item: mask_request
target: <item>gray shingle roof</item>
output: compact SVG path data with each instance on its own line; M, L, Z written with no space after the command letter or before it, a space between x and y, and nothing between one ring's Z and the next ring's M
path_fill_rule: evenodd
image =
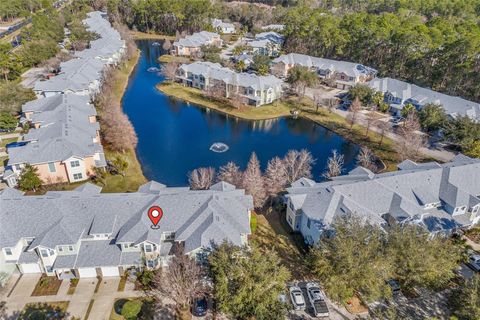
M388 92L394 96L400 98L404 101L412 99L423 105L430 103L438 104L442 105L446 113L453 117L462 116L467 116L472 119L480 121L480 104L460 98L460 97L446 95L435 91L402 81L390 78L375 78L369 82L369 86L375 90L384 93Z
M297 65L324 70L329 70L337 72L342 72L349 76L354 77L362 75L370 76L376 74L377 70L357 63L327 59L309 56L303 54L291 53L286 55L283 55L273 60L273 63L277 63L281 62L285 64L292 64Z
M445 164L432 163L424 164L417 164L411 161L404 162L399 165L403 170L379 174L358 174L365 168L352 170L348 175L337 177L332 181L317 183L313 186L295 183L288 189L289 197L295 200L296 205L301 204L302 212L311 219L321 221L325 224L331 223L336 216L350 212L366 215L374 221L382 222L382 215L387 214L400 219L413 219L418 216L430 217L428 226L433 226L432 216L438 217L442 211L442 219L449 216L451 225L458 224L467 220L455 218L448 207L470 206L474 204L480 203L480 159L473 159L463 156L455 158L452 162ZM434 209L424 208L425 204L437 203L441 202L445 207ZM442 220L441 225L449 225L446 221ZM300 199L299 195L306 195L305 199Z
M179 67L186 72L189 72L193 74L202 75L206 78L221 80L228 84L237 85L245 87L250 87L256 90L265 90L265 89L278 87L282 85L283 81L271 75L267 76L258 76L253 74L243 73L239 73L224 67L217 63L205 62L196 62L189 64L183 64Z
M200 31L202 32L193 33L193 34L174 42L173 44L174 46L193 47L200 47L200 46L209 44L214 38L219 38L220 36L216 33L205 31Z
M23 237L35 237L30 248L40 246L53 248L57 245L75 244L82 238L81 247L76 266L87 266L97 262L91 260L96 258L103 266L108 266L108 261L116 261L114 265L120 265L116 249L106 247L106 241L92 240L95 233L112 233L112 237L119 243L126 242L140 242L146 240L159 244L162 232L176 232L176 241L184 241L187 251L209 246L211 240L217 241L226 240L238 245L242 244L242 236L251 233L247 211L253 209L253 199L241 190L236 189L223 191L211 190L194 191L183 188L162 188L158 193L146 188L139 188L148 192L122 193L115 194L97 193L97 189L89 186L83 186L71 191L55 192L40 196L21 196L10 191L0 193L0 222L0 247L12 247ZM152 229L147 213L148 209L152 205L158 205L165 211L158 229ZM108 247L119 247L115 243L109 242ZM93 246L84 247L85 243ZM216 233L217 229L223 232Z

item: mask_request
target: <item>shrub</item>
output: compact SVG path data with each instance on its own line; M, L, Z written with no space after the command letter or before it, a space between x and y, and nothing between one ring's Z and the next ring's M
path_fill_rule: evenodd
M138 300L128 300L123 306L121 313L123 317L127 320L132 320L137 319L142 307L142 302Z
M72 286L76 286L78 284L79 280L78 278L72 278L71 280L70 278L70 283Z
M149 270L145 270L140 273L139 273L137 277L137 281L141 283L143 287L149 287L154 277L154 272Z

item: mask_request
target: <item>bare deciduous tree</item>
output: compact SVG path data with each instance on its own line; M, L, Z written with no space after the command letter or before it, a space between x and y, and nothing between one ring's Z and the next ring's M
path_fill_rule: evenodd
M284 161L282 161L279 157L275 157L269 161L265 173L265 188L268 196L273 197L277 195L277 194L285 189L287 182L287 174Z
M251 156L246 169L243 175L243 185L246 193L252 195L254 202L255 208L259 208L263 206L266 196L265 188L259 161L254 151Z
M376 106L372 106L372 108L367 114L365 119L366 125L366 131L365 136L368 136L369 131L371 126L376 120L377 116L376 115Z
M338 153L337 150L333 150L332 155L332 156L328 158L327 165L327 171L322 175L325 177L329 179L338 176L342 173L344 162L344 156Z
M421 147L425 146L426 140L423 134L419 131L420 125L418 119L415 115L411 113L408 116L403 127L399 129L399 134L402 140L395 144L395 149L399 154L402 160L408 159L415 160L418 158L418 154Z
M103 111L102 118L103 128L102 126L103 140L110 146L111 150L124 152L128 150L134 150L137 144L138 139L131 123L127 116L122 111L119 105L112 105L110 109Z
M358 155L357 156L357 164L372 171L375 171L376 169L375 161L375 157L371 150L365 147L362 147Z
M190 188L193 190L205 190L210 188L210 187L213 183L215 176L215 169L211 167L204 167L193 170L189 175L189 180Z
M244 105L245 105L245 103L244 99L240 94L236 93L232 93L229 98L231 104L234 108L239 109Z
M165 39L165 40L162 46L163 50L167 51L171 49L172 45L170 41L168 40L170 39Z
M217 181L222 181L227 182L237 187L241 187L242 183L242 173L237 165L233 162L229 162L225 165L220 167L218 176L217 177Z
M300 151L294 150L287 151L288 152L284 159L283 159L287 176L287 185L297 180L302 177L308 178L312 177L311 170L313 165L315 161L309 151L304 149Z
M207 292L207 288L203 285L201 280L204 275L203 269L194 259L182 254L181 256L174 256L170 261L168 268L164 268L156 272L153 282L153 287L150 293L155 299L159 307L163 308L163 301L167 298L173 300L176 306L178 312L188 310L194 299L198 296Z
M356 97L349 107L348 112L347 120L350 125L350 130L357 121L358 115L358 114L361 109L361 103L358 97Z
M218 99L224 97L225 90L223 85L218 81L214 81L211 83L205 89L205 91L206 95L212 99Z
M176 62L169 62L163 65L162 64L161 71L162 75L169 80L174 80L179 66L180 65Z
M326 107L329 112L330 114L334 108L338 103L338 102L336 98L325 98L322 100L322 104Z
M382 119L378 119L375 121L375 125L378 129L378 132L380 136L379 146L381 146L383 142L385 135L391 130L391 126L389 122L385 121L380 120Z

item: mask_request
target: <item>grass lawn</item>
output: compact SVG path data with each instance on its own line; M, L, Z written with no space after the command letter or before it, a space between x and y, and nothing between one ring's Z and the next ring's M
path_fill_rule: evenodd
M124 157L129 164L128 168L126 171L125 178L121 175L107 175L106 180L106 186L102 186L103 188L102 192L132 192L137 191L139 186L147 182L146 178L143 175L142 170L135 153L133 150L124 153L105 150L105 154L108 159L113 159L117 156Z
M55 295L57 294L63 280L59 280L56 276L50 276L42 275L38 282L37 283L31 295L32 296L36 296Z
M175 36L163 35L162 34L148 33L137 31L130 31L130 32L134 39L138 40L147 39L158 39L163 40L167 39L171 41L173 41L175 40Z
M271 119L290 115L290 106L280 101L275 101L274 103L256 108L252 107L246 107L239 109L233 107L226 103L213 100L205 96L203 92L197 89L183 86L173 83L166 83L164 82L157 85L157 89L169 96L185 101L194 103L207 108L214 109L220 112L234 116L242 119L253 120L258 120Z
M39 319L63 319L69 304L69 301L57 301L59 302L39 303L28 303L21 312L18 319L22 320Z
M255 233L252 234L251 239L254 244L258 245L260 249L275 249L283 263L290 271L293 279L298 280L311 279L312 277L308 269L305 264L305 260L306 248L300 235L296 234L290 234L290 231L286 225L284 214L284 210L273 209L263 215L257 215L257 225Z
M272 104L256 108L248 107L239 110L228 105L208 98L198 89L187 87L172 83L162 83L157 85L157 89L170 96L206 107L247 120L259 120L290 116L290 110L295 109L301 110L300 116L311 120L339 134L343 137L359 145L365 146L371 149L385 164L388 171L395 170L399 159L398 155L394 149L394 142L385 136L381 145L379 147L380 135L371 129L367 137L365 134L366 130L363 126L355 125L351 129L345 118L321 108L317 112L312 106L311 99L305 98L300 101L295 97L291 97L276 101Z
M175 62L182 63L189 63L193 61L193 60L187 57L184 57L176 56L168 54L164 54L158 58L158 61L161 63Z
M116 300L112 309L109 320L122 320L126 319L121 315L122 308L125 303L130 300L133 300L142 302L142 307L139 316L140 319L144 319L146 320L153 319L155 311L154 306L154 301L148 298L132 298L130 299L120 299ZM166 314L161 313L164 315Z
M14 142L15 142L19 139L17 138L9 138L5 139L1 139L0 142L0 148L4 148L7 144Z
M251 214L250 225L252 235L254 232L255 234L255 232L257 228L257 214L254 212L252 212Z
M128 278L127 275L122 275L119 282L117 289L118 292L123 292L125 289L126 283Z
M70 281L70 285L68 291L67 290L67 295L73 295L75 291L79 281L79 279L71 279Z

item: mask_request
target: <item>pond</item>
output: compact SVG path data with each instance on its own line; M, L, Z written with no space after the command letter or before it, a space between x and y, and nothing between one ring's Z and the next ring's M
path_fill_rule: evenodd
M181 186L188 182L188 173L196 168L210 166L218 168L231 160L244 169L252 152L256 153L264 169L269 159L278 156L282 157L291 149L308 149L316 160L313 170L314 180L320 180L328 158L334 149L344 155L346 170L353 168L359 147L338 135L311 121L301 118L295 119L287 118L259 121L245 121L168 97L156 89L155 85L163 80L162 75L147 69L159 66L157 59L163 53L162 46L152 46L153 41L143 40L137 42L141 55L138 63L130 78L123 100L124 111L131 120L138 137L137 155L147 179L155 180L170 186ZM224 152L214 152L210 149L215 142L224 144L229 148Z

